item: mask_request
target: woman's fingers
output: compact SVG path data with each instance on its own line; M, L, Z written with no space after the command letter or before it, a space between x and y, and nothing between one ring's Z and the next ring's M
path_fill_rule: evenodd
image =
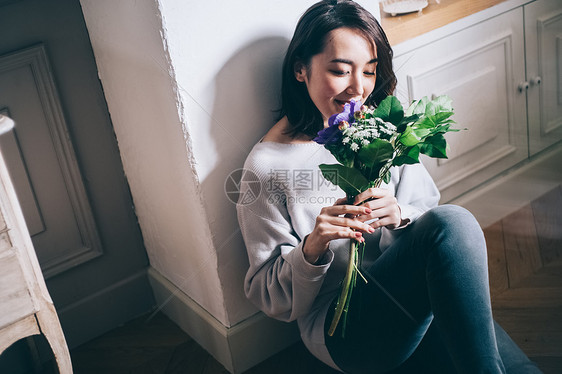
M365 204L365 205L369 204L369 208L371 208L371 212L370 214L358 216L357 219L364 222L372 219L384 217L388 215L397 214L400 212L397 202L390 199L386 201L377 201L377 203L370 204L371 202Z
M372 212L370 208L364 206L342 205L336 205L323 208L317 218L313 231L308 235L303 248L303 252L308 262L313 263L325 253L331 240L340 239L352 239L364 241L362 233L370 233L374 232L374 228L356 218L357 216L370 214Z
M343 205L348 203L348 201L347 197L344 197L339 199L333 204L336 205Z
M360 241L364 241L364 239L362 233L358 231L355 231L348 227L341 227L337 229L326 233L325 232L326 237L330 240L343 239L355 239ZM374 230L372 227L369 228Z
M347 205L337 205L326 207L322 209L322 213L333 216L337 216L349 214L354 216L367 214L371 214L371 208L366 206L359 206L351 205L345 204Z
M393 195L387 189L379 188L369 188L356 196L354 201L354 205L358 205L368 200L373 199L377 199Z
M354 203L362 204L358 206L363 206L371 209L371 214L363 215L357 217L358 220L365 222L378 219L370 224L376 228L386 226L390 228L394 228L399 226L401 221L401 213L396 199L388 190L379 188L370 188L357 196Z
M374 232L374 229L363 221L357 219L356 217L363 214L367 215L371 213L370 209L364 207L346 206L341 206L340 209L329 209L333 207L330 207L323 209L321 214L317 218L317 226L323 225L330 226L334 226L340 228L348 228L352 230L358 230L364 232L370 233Z
M379 188L371 188L355 197L355 205L348 204L345 198L337 200L333 206L323 208L317 218L314 230L310 233L303 249L307 258L316 259L327 250L329 242L336 239L352 239L364 241L363 233L373 233L377 227L386 226L392 228L399 226L400 222L400 209L394 196L387 190ZM368 224L364 222L377 220Z
M330 221L334 226L347 227L351 229L360 231L368 233L372 233L375 231L373 227L359 220L354 218L340 217L330 217Z

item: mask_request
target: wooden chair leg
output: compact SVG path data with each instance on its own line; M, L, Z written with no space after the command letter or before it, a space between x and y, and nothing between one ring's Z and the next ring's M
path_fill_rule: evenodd
M73 374L71 359L64 335L57 316L54 306L47 302L36 315L38 320L41 331L47 340L54 354L58 369L60 374Z

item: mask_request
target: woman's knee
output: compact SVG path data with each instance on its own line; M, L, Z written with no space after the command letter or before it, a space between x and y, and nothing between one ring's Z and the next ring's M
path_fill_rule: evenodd
M420 218L424 221L424 226L432 231L434 235L435 244L441 244L441 248L454 254L462 256L467 256L486 257L486 246L484 236L479 224L473 215L467 210L459 206L451 205L443 205L432 209L427 212Z
M451 228L456 226L463 227L467 227L471 230L475 226L479 228L478 222L470 212L464 208L456 205L441 205L426 212L423 216L429 216L427 217L436 222L434 224Z

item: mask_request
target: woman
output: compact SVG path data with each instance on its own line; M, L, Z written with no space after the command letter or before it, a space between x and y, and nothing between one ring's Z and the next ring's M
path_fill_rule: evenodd
M254 201L237 204L238 215L250 262L245 284L246 296L268 315L283 321L297 320L304 343L316 357L336 369L351 373L381 373L402 371L412 368L412 372L475 373L540 372L493 321L489 296L485 242L478 223L465 209L452 206L437 207L439 193L427 171L420 165L408 165L392 170L391 182L383 188L372 188L358 195L352 205L344 203L343 193L322 178L318 164L336 162L329 152L311 140L326 125L330 116L341 111L346 103L353 99L374 106L394 91L396 80L392 68L392 51L383 30L372 15L354 2L347 1L322 1L309 8L299 21L284 60L282 90L282 117L253 149L244 166L259 178L263 189ZM366 241L366 248L362 271L370 280L368 284L359 283L352 299L345 336L339 330L331 337L327 333L348 259L349 240Z

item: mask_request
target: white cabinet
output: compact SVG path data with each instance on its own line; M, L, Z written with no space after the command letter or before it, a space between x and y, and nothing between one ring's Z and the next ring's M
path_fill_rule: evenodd
M526 83L528 99L529 139L530 154L533 155L558 141L562 139L562 0L539 0L524 6L525 23L526 59L527 66Z
M394 67L398 80L397 95L402 102L409 102L420 97L447 94L452 98L458 128L466 128L468 131L446 134L451 147L448 160L423 159L424 163L433 177L442 193L442 202L448 201L495 176L528 157L527 116L525 90L519 91L518 84L525 81L523 9L520 7L449 35L396 57L394 61Z
M418 46L395 57L394 66L398 80L397 95L404 104L420 97L447 94L452 97L458 127L469 129L459 133L446 134L451 147L448 160L436 160L424 159L424 163L434 178L442 194L442 202L449 201L498 175L552 145L562 140L562 2L558 0L537 0L457 31L439 39L429 41L424 39L426 44Z

